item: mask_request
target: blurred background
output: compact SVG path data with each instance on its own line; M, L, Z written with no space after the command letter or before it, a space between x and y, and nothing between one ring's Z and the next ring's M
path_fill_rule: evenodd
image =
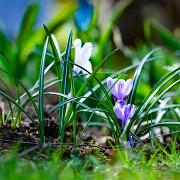
M163 74L172 69L179 66L180 46L180 4L179 0L93 0L6 0L0 0L0 66L10 72L10 68L5 59L11 63L15 75L29 87L34 83L38 76L43 44L46 36L43 26L44 23L51 33L55 34L59 43L62 53L66 45L69 32L73 29L73 38L80 38L84 42L89 41L93 43L93 54L91 61L94 68L111 52L117 48L121 49L111 57L111 61L103 67L102 72L112 73L129 65L139 62L144 55L154 48L159 47L163 47L158 51L157 56L162 58L147 66L142 77L145 89L150 89L153 85ZM1 77L12 86L12 80L2 73ZM106 75L100 75L102 78Z

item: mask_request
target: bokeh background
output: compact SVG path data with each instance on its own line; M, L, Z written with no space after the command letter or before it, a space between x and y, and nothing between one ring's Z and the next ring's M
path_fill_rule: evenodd
M150 89L157 80L167 71L171 70L179 65L180 47L180 5L179 0L102 0L12 0L0 0L0 50L5 55L0 57L0 66L9 71L9 67L4 59L7 58L11 64L17 77L25 83L29 87L34 83L38 76L43 44L46 36L43 26L44 23L48 28L57 38L62 52L64 51L66 45L69 32L73 29L73 38L81 38L83 42L90 41L93 43L93 55L91 59L94 68L111 52L117 48L121 49L111 57L113 59L100 70L103 72L114 72L126 66L140 61L145 54L154 48L158 47L162 47L158 54L161 58L157 61L146 67L147 68L144 72L143 79L145 89ZM5 81L12 85L13 83L6 75L2 74L3 79L8 79Z

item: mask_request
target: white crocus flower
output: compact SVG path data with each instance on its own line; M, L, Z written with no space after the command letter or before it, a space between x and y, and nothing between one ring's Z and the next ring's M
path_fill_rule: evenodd
M89 60L92 54L92 43L88 42L86 42L82 47L82 43L80 39L76 39L73 43L75 50L75 62L74 60L75 64L76 64L82 67L91 73L92 73L92 65L90 61ZM81 70L83 74L88 74L87 76L89 76L89 74L88 73L79 67L75 65L74 65L73 69L76 74L79 74Z

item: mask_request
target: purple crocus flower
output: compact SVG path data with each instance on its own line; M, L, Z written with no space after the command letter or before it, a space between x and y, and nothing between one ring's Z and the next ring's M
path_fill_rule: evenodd
M113 79L110 77L108 77L107 80L107 85L111 92L114 98L115 102L119 100L125 100L131 91L132 89L133 84L133 80L132 79L128 79L126 82L124 79L118 79L120 80L114 79Z
M128 120L132 118L134 116L135 112L135 105L128 104L127 105L125 101L119 100L115 103L114 110L114 112L116 116L117 117L119 122L122 128L123 127L126 125L127 121Z
M131 91L133 86L133 81L132 79L128 79L126 82L124 79L113 79L110 77L108 77L107 80L107 85L110 90L110 91L113 96L115 102L114 111L115 114L119 122L121 128L124 129L124 128L127 124L128 120L129 120L134 116L135 112L135 105L127 104L126 99ZM127 143L129 147L130 146L133 146L133 137L129 135ZM123 134L124 130L122 133L122 137L123 135Z

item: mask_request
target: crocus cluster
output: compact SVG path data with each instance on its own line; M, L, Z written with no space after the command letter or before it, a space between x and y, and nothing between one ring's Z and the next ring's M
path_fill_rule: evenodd
M121 127L122 128L125 126L128 121L129 120L134 116L135 110L135 105L127 104L127 98L130 93L132 89L133 84L133 80L131 79L126 80L126 81L123 79L112 79L110 76L107 80L107 85L110 90L110 91L113 96L115 102L114 111L115 114L118 120Z

